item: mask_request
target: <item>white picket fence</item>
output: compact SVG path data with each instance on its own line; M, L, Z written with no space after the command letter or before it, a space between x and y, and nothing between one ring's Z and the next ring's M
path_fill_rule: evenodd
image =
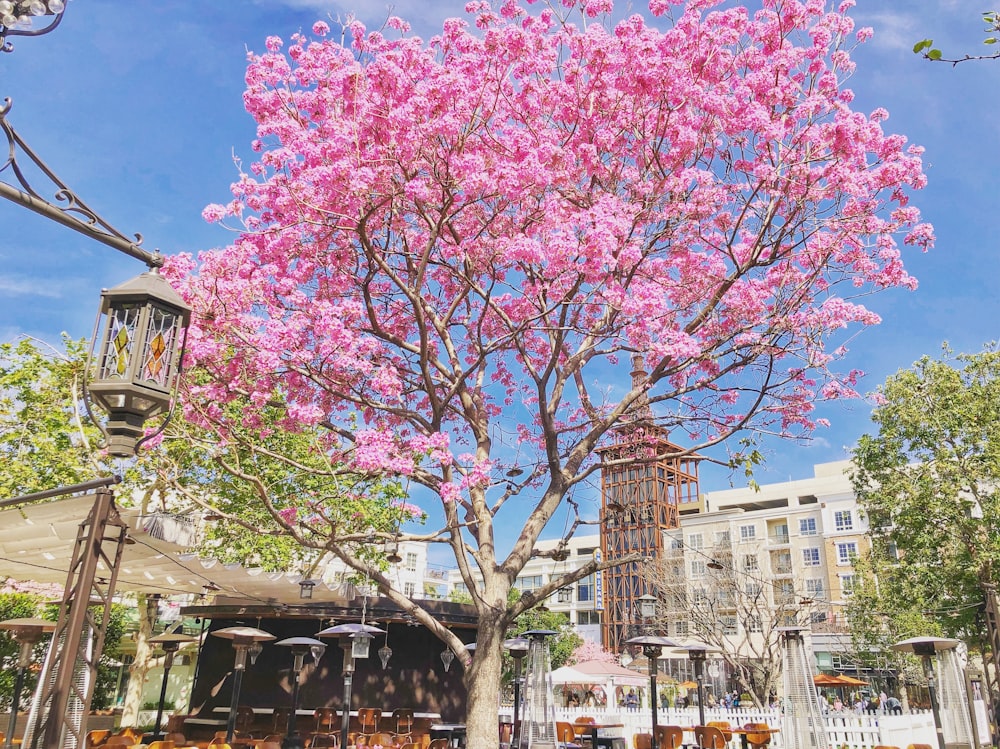
M901 749L912 743L937 744L932 714L928 711L916 711L900 715L878 714L830 713L825 716L827 733L831 749L871 749L877 745L897 746ZM556 721L572 722L582 716L591 716L600 724L623 724L622 733L629 748L633 747L633 734L652 730L650 709L624 710L618 708L606 709L590 708L556 708ZM741 726L749 722L763 722L778 729L782 729L782 716L779 710L746 708L733 709L705 708L705 721L727 721L734 726ZM698 707L661 709L657 713L657 724L691 726L699 724ZM772 736L771 749L784 749L781 731ZM512 720L512 707L502 707L500 711L501 719ZM740 742L734 741L733 747L738 747Z

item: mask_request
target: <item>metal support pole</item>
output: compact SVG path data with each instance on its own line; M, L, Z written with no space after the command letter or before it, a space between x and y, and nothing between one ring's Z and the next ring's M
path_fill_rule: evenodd
M946 749L946 747L941 718L933 665L932 660L933 656L926 655L922 655L923 666L928 686L928 691L935 727L939 749Z
M303 742L299 739L296 729L298 704L299 704L300 681L305 655L305 651L293 653L293 679L291 701L291 708L287 723L286 737L282 744L282 749L296 749L303 746Z
M248 645L234 643L234 647L236 652L234 669L233 674L233 687L227 725L226 744L232 744L234 734L237 720L237 716L242 680L245 669Z
M157 713L154 726L154 731L152 740L158 740L162 739L161 725L168 682L168 676L173 663L174 651L166 651L164 661L164 669L159 697Z
M650 699L652 722L652 728L651 749L658 749L657 738L658 717L657 712L657 696L656 692L657 676L657 660L662 650L649 648L644 652L648 660L650 673Z
M521 682L522 657L515 657L514 684L514 693L513 722L511 732L511 747L519 747L519 710L521 698Z
M703 675L704 663L704 656L702 653L702 657L693 659L695 669L695 673L697 685L698 704L699 712L699 725L705 726L704 689Z
M12 749L13 745L16 728L16 723L22 689L23 689L25 673L27 669L27 665L20 665L17 671L12 701L11 711L5 745L5 749ZM27 645L30 654L31 644L27 643L22 643L22 652Z
M343 637L344 661L343 672L344 686L341 729L340 740L340 747L347 747L350 721L354 661L351 649L351 643L349 639Z

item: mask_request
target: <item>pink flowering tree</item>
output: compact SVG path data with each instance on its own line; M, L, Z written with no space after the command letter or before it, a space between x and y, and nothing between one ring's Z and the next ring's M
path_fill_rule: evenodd
M619 663L619 656L604 649L601 644L591 641L585 640L573 651L568 662L571 665L592 661L603 663Z
M560 511L574 512L599 466L595 452L626 421L652 418L689 452L767 432L801 436L813 429L816 400L853 397L857 371L840 372L842 330L879 322L857 298L888 287L916 285L901 263L901 246L929 247L934 236L907 198L924 184L919 150L884 129L886 111L857 112L844 82L855 71L848 50L872 32L853 28L846 0L837 8L822 0L763 0L755 11L714 0L652 0L649 15L614 19L612 0L569 0L536 8L507 0L468 3L469 20L452 19L426 43L395 18L379 33L349 22L342 41L328 41L326 23L288 41L269 37L265 53L250 56L244 104L258 123L257 159L238 176L229 205L206 208L206 217L241 229L232 246L175 261L170 269L197 310L189 351L209 377L190 386L189 412L226 439L258 428L254 406L280 408L279 429L317 433L317 449L334 473L407 482L411 498L441 518L417 537L448 546L480 616L474 656L357 551L359 535L340 525L327 547L440 636L467 667L469 745L495 746L503 632L518 614L598 566L588 565L508 604L508 594L549 521ZM251 407L226 409L237 398Z

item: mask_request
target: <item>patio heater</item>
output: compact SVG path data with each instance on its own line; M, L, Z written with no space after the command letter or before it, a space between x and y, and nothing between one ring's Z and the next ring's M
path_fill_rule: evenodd
M342 711L342 721L339 747L347 747L350 719L352 687L355 659L368 659L370 644L375 634L385 634L385 631L374 626L356 622L342 624L329 627L317 633L317 637L338 637L340 646L344 650L343 671L344 689Z
M299 749L304 746L304 742L298 735L296 728L297 715L301 675L304 665L305 654L312 654L316 666L326 649L326 644L314 638L297 636L277 641L276 645L290 648L293 655L291 706L287 725L286 736L282 742L282 749Z
M662 654L663 648L675 648L680 645L667 637L651 635L646 636L634 637L625 641L625 645L640 647L648 660L650 681L650 699L652 722L652 730L651 749L658 749L657 740L658 711L657 688L657 662ZM699 707L703 711L701 695L699 692ZM699 688L701 683L699 679Z
M235 626L214 631L210 634L226 639L230 639L235 650L235 663L233 673L233 688L230 704L226 735L226 743L231 745L235 731L243 675L245 671L248 652L254 645L259 645L263 642L276 639L274 635L260 629L243 626Z
M795 627L777 628L782 641L783 668L784 716L782 727L782 738L784 749L825 749L829 746L822 712L817 691L814 686L812 676L813 655L810 648L806 645L802 630Z
M545 639L558 633L552 630L531 630L522 634L529 642L525 677L524 712L522 720L522 729L519 733L517 746L521 749L557 749L556 714L551 675L550 655Z
M967 749L974 746L970 714L961 666L957 657L957 647L961 641L953 639L929 637L915 637L889 645L891 649L901 652L908 652L921 657L927 683L939 749ZM935 671L935 661L937 666L937 679Z
M161 726L169 674L173 663L174 655L183 644L194 642L197 638L182 634L166 632L148 639L150 645L159 645L164 652L163 673L159 698L152 740L162 740Z
M514 747L518 746L519 713L521 698L521 683L522 663L529 650L529 640L523 637L516 637L504 641L503 646L510 654L514 662L513 686L514 690L513 720L510 745Z
M709 652L716 653L716 649L700 642L687 642L675 648L675 652L679 654L686 654L694 668L697 691L699 718L699 725L705 725L705 712L704 675L705 665Z
M57 623L39 618L16 618L0 622L0 628L10 632L12 639L20 645L14 688L12 698L10 718L6 738L5 749L12 749L16 727L16 721L25 674L31 663L32 651L36 643L40 641L43 635L50 633L55 629Z

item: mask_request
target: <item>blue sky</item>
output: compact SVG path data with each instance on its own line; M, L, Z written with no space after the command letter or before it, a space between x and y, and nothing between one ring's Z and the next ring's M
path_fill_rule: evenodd
M60 29L39 38L14 38L15 52L0 56L0 96L14 99L9 119L25 139L73 189L122 232L144 234L144 246L167 253L196 250L227 244L230 234L201 220L201 209L210 202L226 202L236 173L233 157L252 161L253 124L241 103L246 50L262 51L264 37L309 29L314 21L354 12L370 26L378 26L388 11L381 0L336 4L319 0L246 0L209 3L180 0L72 0ZM919 291L879 293L867 302L885 321L853 338L845 366L867 371L866 391L924 354L937 356L945 339L958 351L977 351L996 336L1000 310L1000 257L998 236L1000 155L1000 61L947 65L926 63L910 51L915 40L931 35L947 54L982 51L979 13L990 8L965 0L860 0L853 14L859 24L875 27L875 37L854 56L859 65L851 84L863 112L882 105L892 114L886 127L925 147L929 187L914 198L939 236L936 249L928 254L908 253L907 266L920 282ZM142 272L141 263L0 200L4 237L0 244L0 342L26 334L57 343L61 330L81 338L90 336L100 291ZM805 446L773 440L763 443L768 463L757 471L761 483L811 476L813 463L841 459L870 424L867 404L858 402L824 406L819 414L833 422ZM392 8L426 38L438 29L443 18L462 14L462 0L400 0ZM742 481L717 468L703 471L702 490L721 489Z

